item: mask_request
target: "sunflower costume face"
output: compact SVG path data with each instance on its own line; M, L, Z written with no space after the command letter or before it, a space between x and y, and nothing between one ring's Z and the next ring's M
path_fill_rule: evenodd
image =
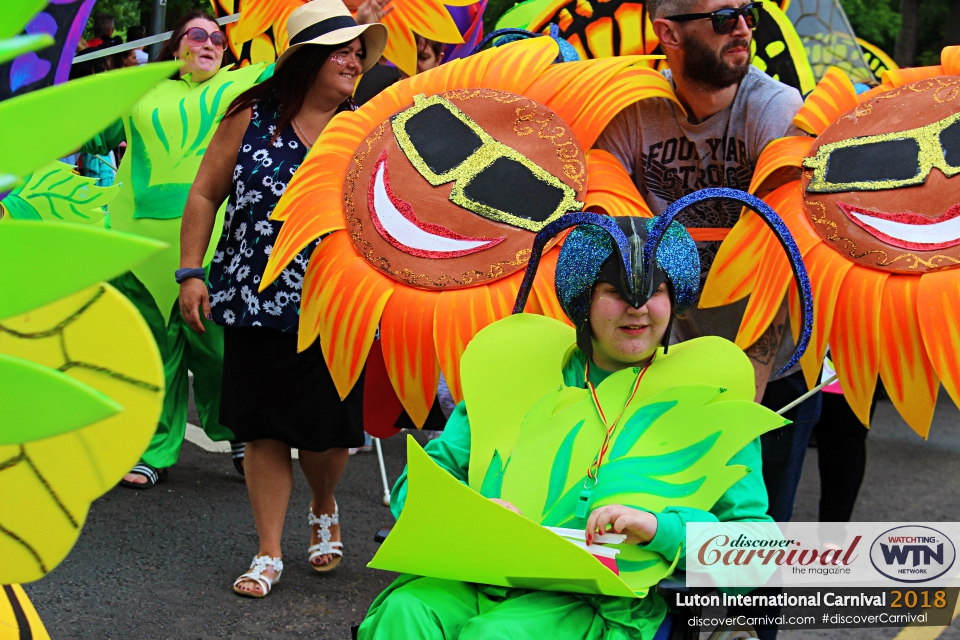
M808 384L814 386L828 343L846 399L865 425L878 374L903 419L922 437L928 434L940 382L960 404L960 369L955 355L960 313L960 147L960 47L944 48L941 66L887 71L884 84L858 97L850 81L836 68L827 73L794 121L817 138L789 137L772 142L758 160L754 186L779 167L802 167L802 179L782 187L766 198L787 223L803 254L816 300L811 348L801 361ZM789 286L789 272L759 220L750 214L743 216L719 251L701 299L701 306L719 306L752 294L736 343L750 345L767 327ZM791 317L796 318L796 305L791 303Z
M667 80L631 58L552 65L559 51L553 39L539 38L500 47L450 63L392 86L357 111L340 114L329 124L288 187L273 216L285 221L261 284L266 287L311 240L330 233L313 254L304 284L299 334L301 350L319 336L335 383L344 397L359 377L379 323L385 363L393 388L414 421L422 425L432 404L441 369L456 400L460 400L459 361L467 342L482 328L511 313L536 231L568 212L595 205L614 215L636 213L638 196L623 168L608 153L588 150L605 125L626 105L652 95L674 99ZM552 288L556 251L545 254L527 310L565 319ZM604 176L602 189L590 183L594 176Z

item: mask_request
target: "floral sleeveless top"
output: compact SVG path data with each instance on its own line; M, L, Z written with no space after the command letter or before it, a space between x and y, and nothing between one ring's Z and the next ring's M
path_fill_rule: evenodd
M300 296L305 273L310 255L319 242L315 241L298 254L277 280L261 293L258 287L282 223L268 219L308 150L289 124L274 141L278 112L275 104L260 104L253 107L252 117L244 136L233 175L233 190L228 200L223 228L211 265L209 276L212 315L215 323L229 327L264 326L296 334L298 330Z

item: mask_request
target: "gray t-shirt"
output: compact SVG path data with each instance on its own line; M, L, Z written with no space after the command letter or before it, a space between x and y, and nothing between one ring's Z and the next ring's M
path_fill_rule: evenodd
M613 154L632 175L642 196L655 215L662 213L672 202L694 191L709 187L748 188L759 156L768 143L780 137L805 134L791 123L803 102L798 91L773 79L751 66L730 106L698 124L692 124L675 103L665 98L645 99L626 108L614 118L598 138L596 146ZM746 305L742 302L717 309L690 309L684 319L675 323L673 341L681 341L704 335L718 335L731 340L736 336ZM738 221L741 207L734 202L705 202L684 212L677 220L688 227L730 228ZM701 287L721 242L697 242L701 263ZM777 360L784 362L794 341L787 336ZM672 79L668 70L665 77Z

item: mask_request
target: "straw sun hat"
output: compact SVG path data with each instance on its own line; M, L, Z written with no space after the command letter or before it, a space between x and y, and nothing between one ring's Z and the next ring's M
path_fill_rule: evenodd
M363 65L363 73L377 64L387 44L387 28L378 22L359 26L342 0L312 0L292 12L287 24L291 44L275 63L277 69L299 48L309 45L335 45L348 43L362 35L366 55Z

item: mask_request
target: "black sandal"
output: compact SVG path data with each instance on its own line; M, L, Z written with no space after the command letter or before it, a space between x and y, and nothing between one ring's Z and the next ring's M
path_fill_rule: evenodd
M245 442L235 441L230 441L231 449L231 455L234 466L237 472L242 476L244 476L244 468L243 464L245 451Z
M121 480L119 484L124 487L137 490L145 490L153 488L157 484L166 481L168 476L168 469L157 469L141 461L133 467L130 473L141 475L148 480L144 483L136 483L125 480Z

